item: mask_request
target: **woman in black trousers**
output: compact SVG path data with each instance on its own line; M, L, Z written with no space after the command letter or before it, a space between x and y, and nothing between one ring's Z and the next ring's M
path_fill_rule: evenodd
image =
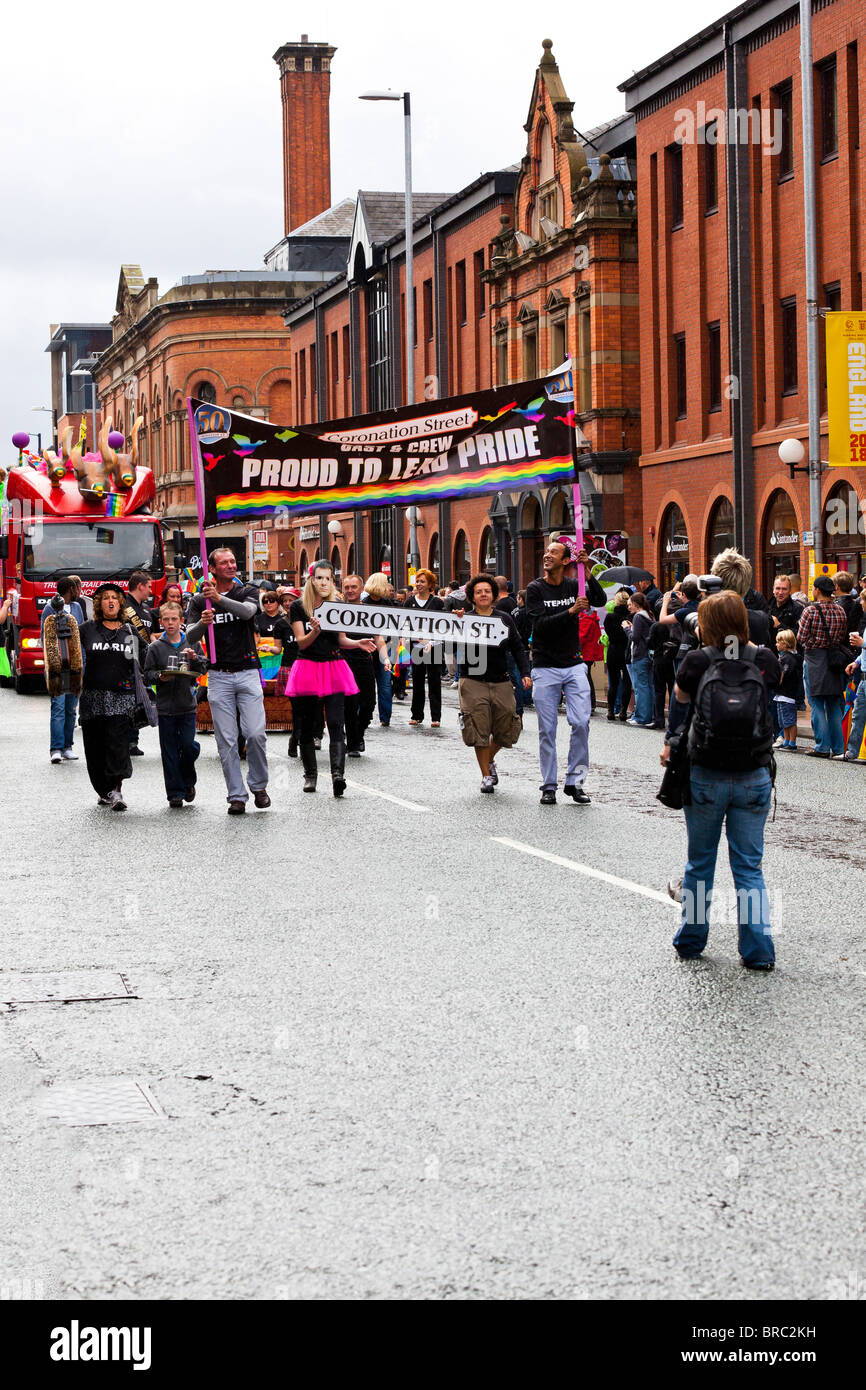
M607 659L608 693L608 721L618 717L623 722L627 719L629 703L631 698L631 684L626 665L628 630L622 626L629 616L627 606L629 594L626 589L620 589L615 597L613 611L605 615L604 628L608 638Z
M127 809L122 794L122 782L132 776L130 744L134 732L133 713L137 703L134 678L137 640L129 626L122 622L121 615L127 601L123 590L115 584L104 584L93 595L93 619L82 626L80 631L84 669L79 711L88 776L101 804L119 812Z
M441 720L441 682L444 657L442 645L434 642L413 642L411 644L412 677L412 689L410 726L423 724L425 705L425 681L429 694L431 727L439 728ZM405 607L425 612L444 611L444 603L435 593L436 575L428 569L420 569L416 572L414 593L407 599Z

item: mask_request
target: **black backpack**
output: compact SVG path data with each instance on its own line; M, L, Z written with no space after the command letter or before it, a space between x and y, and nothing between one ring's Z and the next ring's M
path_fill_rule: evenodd
M701 679L695 695L688 739L689 759L703 765L722 770L747 771L764 764L771 758L774 737L767 692L763 676L755 660L756 647L750 643L743 648L740 658L727 657L716 647L705 647L712 662Z

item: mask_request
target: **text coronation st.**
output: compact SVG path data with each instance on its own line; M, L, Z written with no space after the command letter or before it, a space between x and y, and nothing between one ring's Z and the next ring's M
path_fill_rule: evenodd
M406 636L418 639L485 645L497 645L507 637L506 625L496 616L485 618L478 615L472 615L462 618L437 610L426 612L417 610L388 608L376 605L349 605L341 602L327 601L315 611L322 629L347 632L357 636Z
M258 459L250 456L243 463L241 487L258 491L272 488L291 489L296 487L321 489L336 486L340 461L336 458L320 458ZM395 452L384 455L373 454L359 455L349 454L345 461L349 469L348 486L397 481L448 471L451 440L446 437L433 442L444 446L440 453L411 457L394 445ZM458 442L454 451L461 469L516 462L541 456L535 425L479 433Z

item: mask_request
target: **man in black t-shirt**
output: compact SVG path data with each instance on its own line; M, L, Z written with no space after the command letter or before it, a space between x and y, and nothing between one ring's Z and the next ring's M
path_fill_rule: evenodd
M556 740L558 708L561 696L565 694L566 712L571 731L564 792L580 804L589 804L590 798L582 787L588 770L588 738L591 702L587 670L580 657L579 613L591 607L605 607L606 593L589 572L590 560L585 549L572 556L572 546L559 538L550 542L543 558L543 577L530 583L526 592L526 610L532 625L532 685L538 723L542 785L541 804L555 804L558 781ZM586 594L580 596L578 580L564 578L566 567L574 562L585 564Z
M217 744L226 784L229 814L243 814L248 794L241 771L238 744L238 725L246 742L249 785L256 806L265 810L271 803L267 792L268 770L266 747L266 724L259 663L255 640L255 618L259 611L257 587L236 584L237 562L231 549L219 548L208 557L211 575L190 602L187 620L189 627L200 620L213 635L216 655L208 669L208 696ZM210 657L210 637L205 638L206 651Z

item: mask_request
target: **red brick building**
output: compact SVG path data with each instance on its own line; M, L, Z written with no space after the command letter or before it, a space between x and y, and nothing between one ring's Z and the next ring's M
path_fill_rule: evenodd
M571 355L580 365L580 420L588 445L582 480L588 530L634 534L640 556L637 273L633 124L627 116L578 138L549 40L544 42L526 125L528 150L521 165L485 174L455 195L415 194L413 250L416 339L413 345L416 399L432 399L542 375ZM358 195L346 271L285 315L291 333L297 421L322 422L405 404L405 241L403 195L363 192ZM546 535L572 525L570 489L552 487L419 508L420 560L445 582L480 570L501 571L522 585L538 574ZM389 507L363 514L337 513L339 535L329 535L324 519L297 522L300 567L319 557L329 557L339 571L388 568L396 585L404 584L410 531L403 509Z
M199 545L185 399L190 395L224 404L255 417L288 421L295 416L289 336L282 317L286 305L302 298L344 265L354 206L352 200L330 208L329 83L333 47L303 40L282 46L274 56L280 71L284 141L285 236L265 257L266 268L249 271L212 271L185 277L165 294L134 265L122 266L109 346L100 353L95 371L99 401L105 415L113 417L114 427L128 436L137 415L145 421L138 438L141 462L153 468L157 487L157 509L168 530L184 530L187 555L198 553ZM268 570L293 574L296 566L292 532L273 530ZM208 539L231 545L245 568L247 527L238 525L211 529Z
M643 524L646 562L663 579L705 569L718 549L734 542L754 560L756 585L767 591L778 571L806 576L806 554L800 538L810 525L807 475L791 477L777 456L782 439L808 436L799 10L794 0L747 0L721 19L621 84L636 122L641 326ZM812 0L819 300L822 308L862 310L865 257L862 213L866 166L859 92L866 89L866 8L861 0ZM866 485L859 470L834 469L822 473L824 520L842 510L853 522L824 536L825 559L862 573L866 566L866 542L857 521ZM822 414L822 457L826 458L827 414Z

